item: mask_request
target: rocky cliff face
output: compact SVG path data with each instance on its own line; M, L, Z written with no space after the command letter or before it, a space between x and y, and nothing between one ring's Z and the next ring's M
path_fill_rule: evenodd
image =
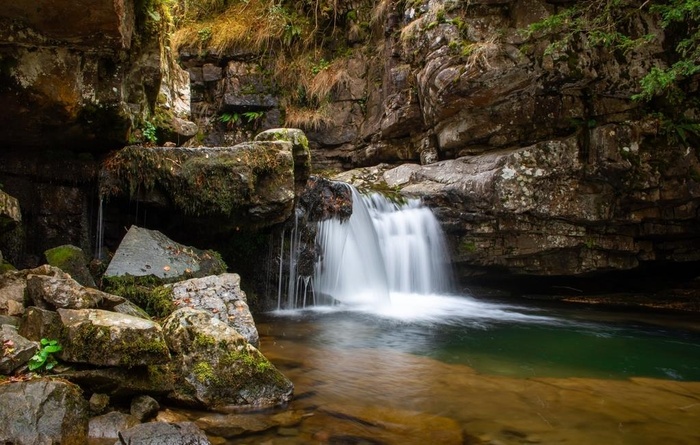
M535 275L574 275L613 270L630 270L649 262L691 262L700 260L698 215L700 166L696 134L681 134L663 113L665 104L631 100L645 74L654 66L666 66L670 60L668 54L677 37L666 33L656 16L640 5L631 5L622 27L632 38L650 34L656 37L625 52L590 43L593 35L577 34L563 46L550 45L561 36L524 32L527 27L576 3L533 0L480 0L468 2L435 0L412 2L383 1L373 9L374 30L364 43L347 31L348 50L328 68L343 72L330 95L325 124L307 128L315 167L343 169L387 163L399 168L381 167L378 181L404 193L421 196L437 211L452 240L453 254L463 276L485 273ZM232 67L237 55L218 55L229 70L219 71L216 78L205 76L209 65L188 61L192 77L200 80L197 87L226 92L244 80ZM698 123L700 111L691 105L683 114L672 112L679 120ZM681 84L687 95L697 94L698 76ZM270 100L264 108L274 110L282 101ZM362 177L364 172L359 171L344 177ZM344 5L349 9L362 12L362 7ZM220 101L207 109L216 110Z
M192 117L203 130L188 145L222 146L252 139L253 133L295 121L309 137L314 170L346 170L386 163L377 180L408 194L421 196L436 209L452 240L453 254L463 276L491 272L530 275L570 275L634 269L641 265L700 261L698 212L700 167L696 129L700 112L692 100L671 108L664 100L650 103L630 99L639 90L642 77L653 67L671 64L670 51L678 41L677 30L666 31L644 2L625 4L624 32L634 38L652 34L656 38L623 51L593 41L593 34L574 33L565 45L550 45L562 35L523 32L528 26L579 2L531 0L413 1L384 0L375 4L336 1L334 13L342 38L329 43L332 60L320 59L313 68L316 81L323 75L328 84L321 120L293 121L288 98L272 74L276 53L255 54L245 47L232 50L202 47L202 42L180 48L180 61L190 78ZM146 65L121 62L124 54L132 61L138 11L127 3L111 2L90 27L69 23L55 30L44 15L14 6L4 12L9 39L32 39L32 44L3 45L3 75L14 85L23 85L27 101L7 94L1 100L14 104L13 119L18 119L7 137L34 146L50 135L55 142L72 133L89 103L140 110L143 98L161 97ZM113 116L108 132L100 133L93 118L76 141L89 142L95 133L101 144L122 140L130 123ZM60 65L71 85L46 87L44 72L57 72L51 64ZM688 97L698 94L698 75L680 82ZM163 98L187 97L170 87ZM101 37L91 42L90 51L81 49L97 31ZM49 108L64 118L46 119ZM46 131L47 122L56 122L57 132ZM199 36L203 39L211 29L203 27Z
M0 13L0 119L3 123L0 133L0 181L4 190L18 198L24 217L24 228L5 236L1 247L17 265L36 265L41 260L33 255L44 249L71 242L91 251L95 212L98 166L103 155L130 142L147 141L146 129L175 141L194 135L186 120L189 115L189 80L166 49L168 24L161 1L93 0L77 2L52 2L40 0L6 5Z

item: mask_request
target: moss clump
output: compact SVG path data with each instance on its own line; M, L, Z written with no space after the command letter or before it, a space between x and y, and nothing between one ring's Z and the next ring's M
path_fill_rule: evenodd
M129 275L114 277L103 277L103 291L116 295L122 296L143 309L152 317L163 318L171 314L176 308L173 302L173 292L171 288L164 286L164 281L152 275L137 277Z
M78 247L70 245L63 245L45 251L44 254L49 265L56 267L71 275L77 282L85 286L91 287L95 287L95 282L88 268L87 261L84 252Z
M463 240L460 244L460 252L465 253L472 253L476 252L477 248L476 244L474 241L470 240Z
M13 265L8 262L1 260L0 263L0 274L10 271L14 271L17 270Z
M216 346L216 341L211 337L200 333L196 333L195 338L193 342L193 348L200 349L211 348Z
M196 363L193 368L193 373L195 377L200 383L213 382L218 380L213 368L209 363L202 361Z

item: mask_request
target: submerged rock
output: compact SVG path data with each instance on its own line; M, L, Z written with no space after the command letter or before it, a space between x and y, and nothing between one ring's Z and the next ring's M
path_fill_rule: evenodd
M44 379L36 379L28 381L0 385L0 422L0 442L27 445L44 445L48 444L81 445L87 444L88 422L88 407L80 389L75 385L64 381Z
M203 415L196 422L198 426L211 435L227 438L262 432L275 428L295 426L302 422L305 412L300 410L288 410L273 415L261 414L220 414L216 413Z
M177 310L166 319L163 326L167 341L173 355L172 368L176 375L175 390L167 396L172 400L192 406L210 409L223 409L233 407L264 407L282 404L290 400L294 385L283 375L255 348L246 341L237 331L206 311L183 308Z
M152 422L138 425L119 433L119 439L114 445L136 444L141 445L171 445L175 444L190 445L210 445L210 442L204 433L193 422L166 423L164 422Z

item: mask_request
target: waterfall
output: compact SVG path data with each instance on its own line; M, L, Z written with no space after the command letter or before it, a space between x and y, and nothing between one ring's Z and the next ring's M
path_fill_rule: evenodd
M294 252L298 247L298 234L296 224L289 238L289 274L287 278L287 297L286 302L281 293L282 281L279 285L278 308L303 308L321 302L337 302L349 305L387 305L406 294L440 294L450 292L453 286L450 265L442 231L437 220L429 208L423 206L420 200L410 199L402 203L393 202L380 194L362 195L350 185L353 200L352 215L348 220L327 219L318 223L315 242L318 253L314 267L313 278L296 276L296 257Z

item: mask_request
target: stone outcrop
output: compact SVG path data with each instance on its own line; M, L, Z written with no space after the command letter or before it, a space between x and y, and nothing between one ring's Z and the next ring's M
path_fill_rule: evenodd
M189 79L170 58L165 34L167 16L157 2L144 3L131 0L90 0L80 3L42 1L9 6L0 13L0 33L3 88L0 99L3 104L0 116L5 124L1 137L10 147L45 148L58 146L98 151L123 145L149 117L157 103L166 117L159 119L165 121L175 117L186 118L190 111L183 98L189 99Z
M572 5L533 0L457 2L438 1L405 3L391 2L375 9L378 32L363 37L347 32L349 50L331 62L344 75L327 96L327 120L319 127L307 128L314 166L347 169L360 166L409 163L382 175L390 166L374 168L379 172L369 183L423 198L435 209L452 238L453 254L462 274L575 275L612 270L626 270L649 264L697 261L697 209L700 165L696 154L697 130L684 130L683 122L696 127L700 110L690 103L682 113L657 101L649 105L631 98L640 91L640 81L651 68L669 63L667 45L675 38L644 5L629 8L624 31L633 36L651 34L657 38L621 53L603 45L591 45L584 33L575 34L565 45L549 45L563 36L544 32L526 33L527 26ZM697 94L697 76L681 83L686 95ZM234 52L211 55L223 61L251 58ZM186 67L192 73L200 69L196 58L189 57ZM361 48L369 46L379 52L371 61ZM368 176L349 171L339 177L350 180ZM232 77L222 74L215 82L233 82Z
M423 166L407 164L393 169L386 166L380 181L409 195L421 196L435 209L453 240L453 256L464 275L482 272L494 266L516 274L569 275L634 268L646 261L698 261L697 214L700 187L692 178L692 172L700 163L695 152L673 147L649 146L657 127L653 121L608 124L593 131L590 143L582 147L577 136L548 141L521 148L506 149ZM667 160L663 168L649 168L649 160L659 156ZM363 172L355 171L355 176L360 183Z
M205 407L216 409L239 407L269 407L286 403L290 400L293 389L292 383L283 375L255 348L251 345L234 329L205 311L186 308L177 310L166 319L163 325L168 344L173 355L173 370L176 376L174 391L167 396L172 400L195 407Z

